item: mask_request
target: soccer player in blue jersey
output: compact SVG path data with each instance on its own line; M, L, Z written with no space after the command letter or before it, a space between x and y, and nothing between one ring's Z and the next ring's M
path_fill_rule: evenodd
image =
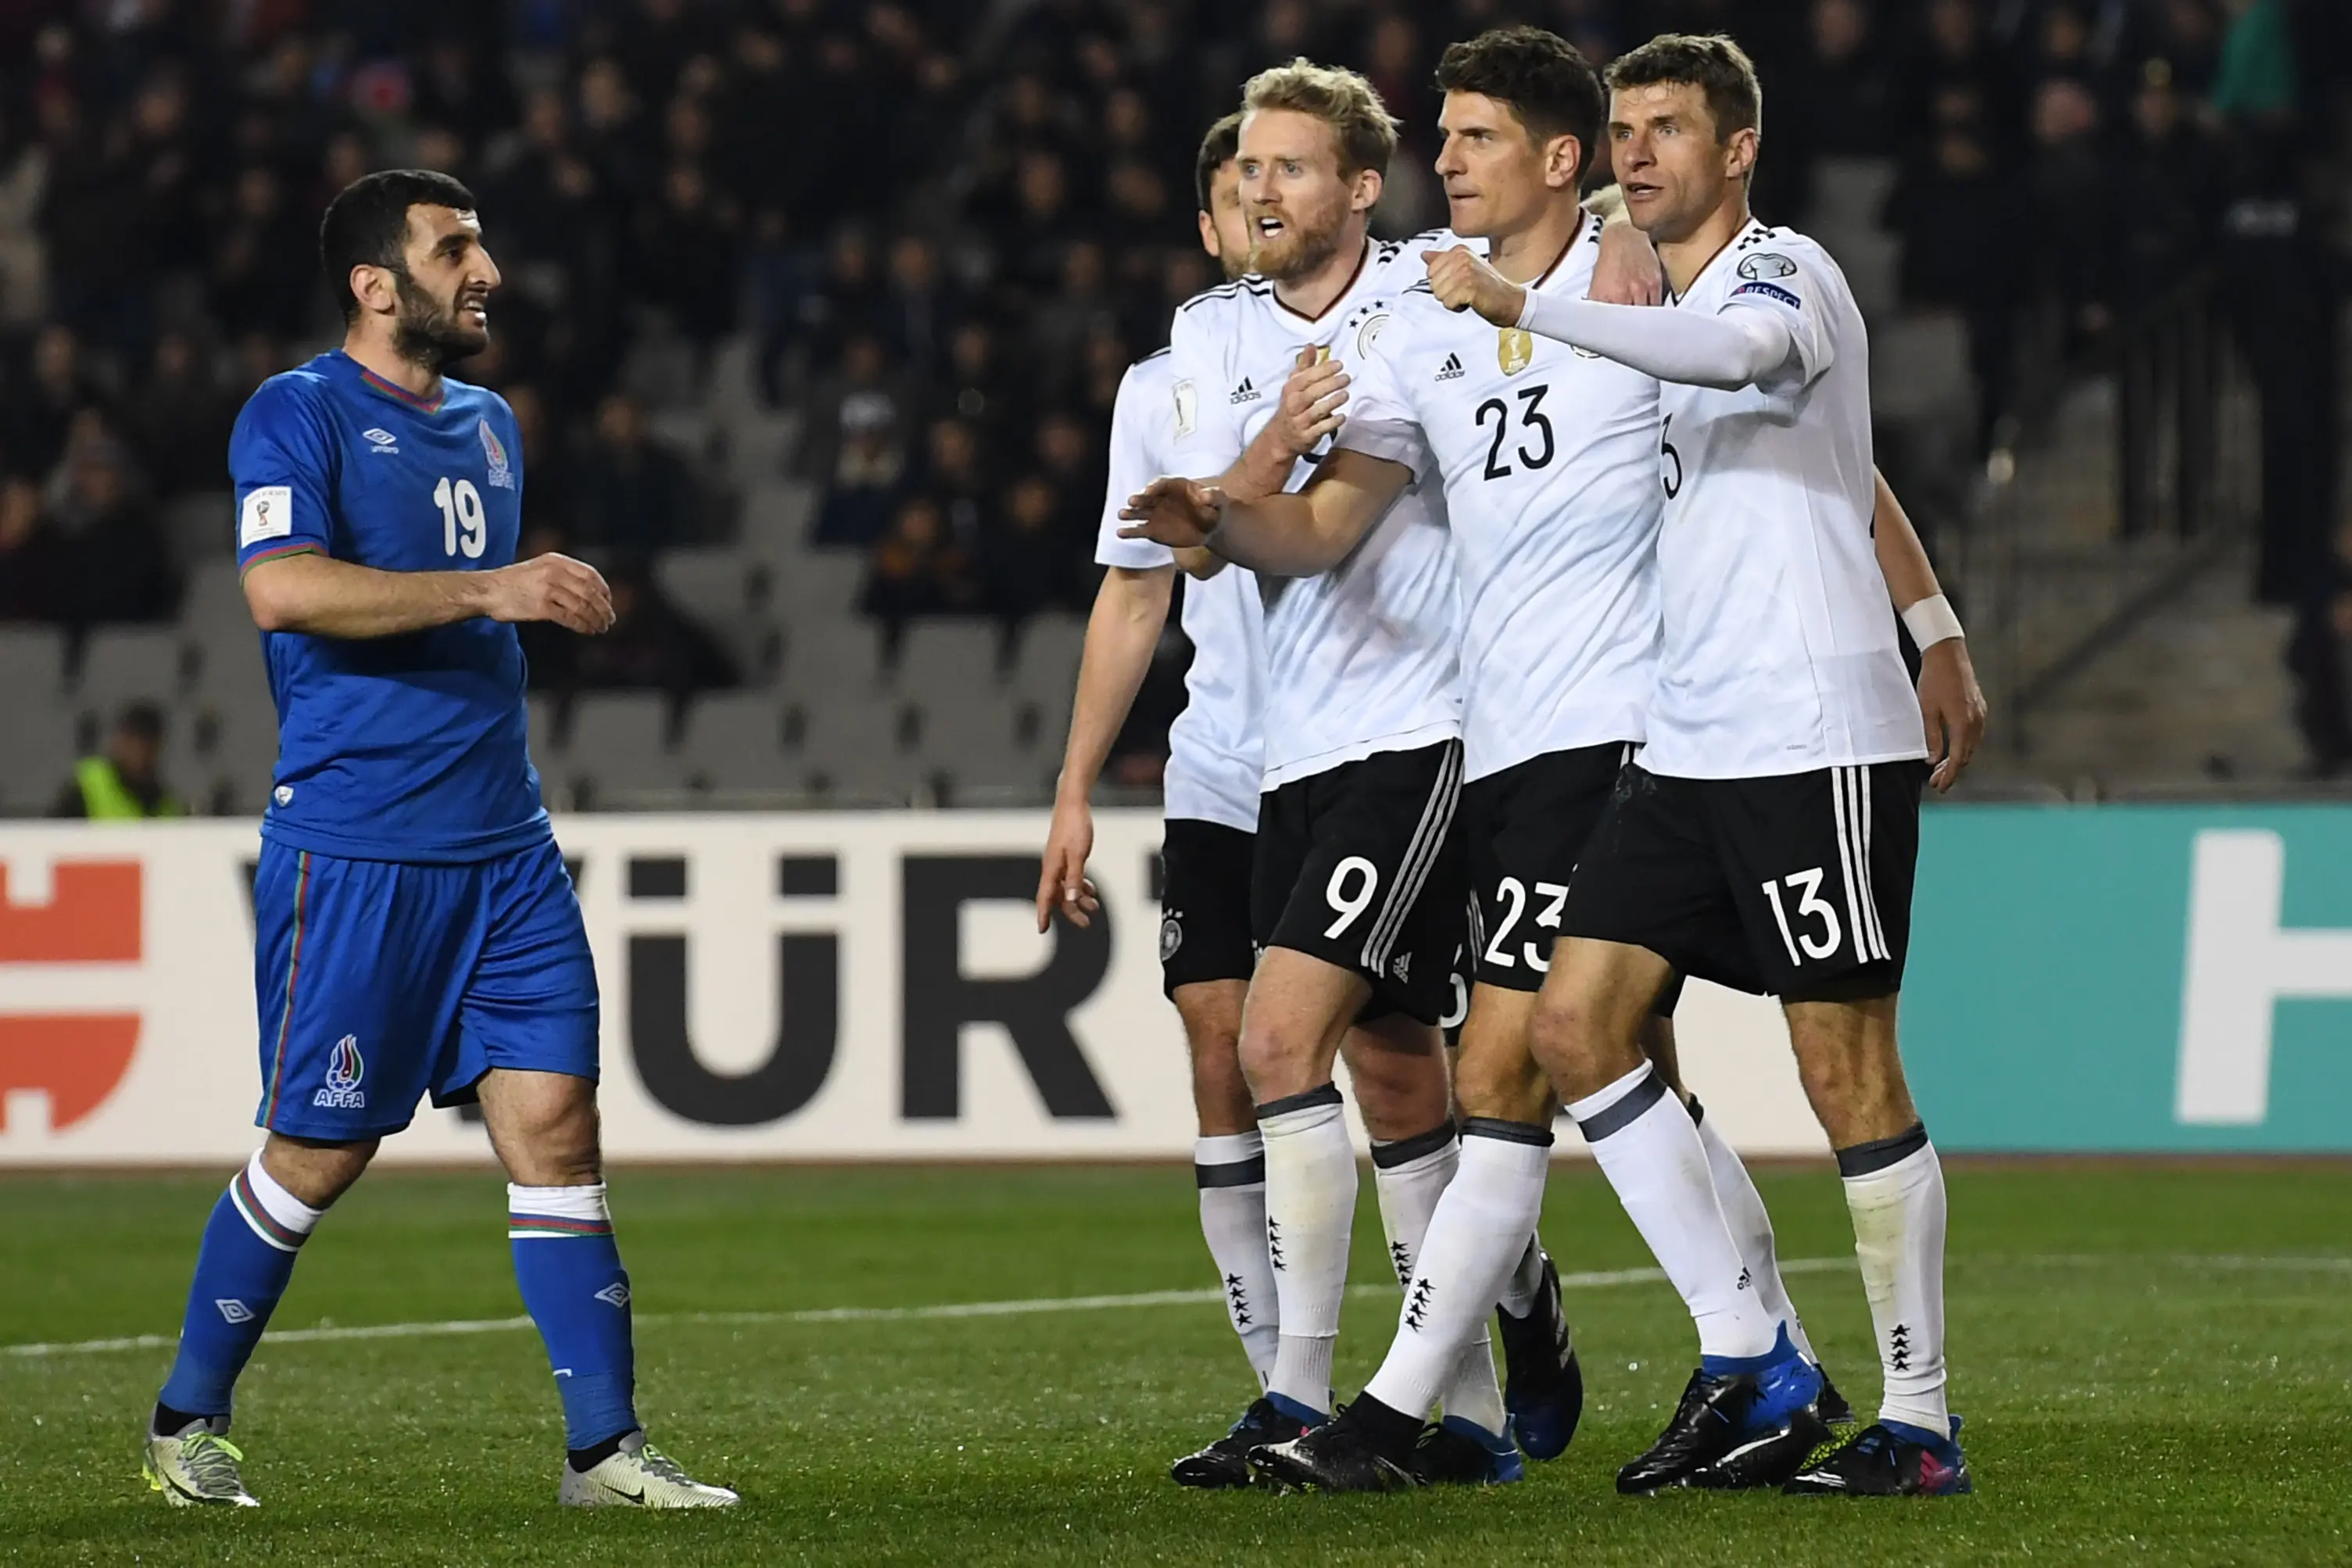
M696 1481L646 1442L635 1413L630 1289L611 1230L597 1136L598 988L581 915L526 750L525 662L513 624L546 620L584 636L609 630L614 614L605 583L588 564L556 554L515 562L522 470L516 420L500 396L446 377L444 367L488 345L488 299L500 281L466 187L442 174L397 170L367 175L334 199L320 228L321 260L348 321L344 346L264 383L243 409L229 445L244 592L263 636L281 738L256 882L262 1146L215 1205L201 1247L175 1362L150 1422L144 1471L171 1503L254 1506L227 1434L233 1391L316 1224L428 1092L437 1106L478 1100L509 1184L509 1237L520 1292L543 1339L562 1395L569 1451L558 1494L567 1506L729 1507L737 1494Z

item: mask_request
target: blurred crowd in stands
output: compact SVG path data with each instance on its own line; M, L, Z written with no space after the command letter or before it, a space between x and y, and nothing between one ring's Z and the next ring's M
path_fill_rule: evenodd
M2021 311L2047 311L2071 352L2090 353L2200 268L2231 268L2248 315L2323 290L2315 320L2333 320L2326 209L2307 187L2339 149L2352 5L2315 0L8 0L0 28L0 616L84 624L170 616L179 563L226 541L226 511L174 526L173 502L222 490L226 430L251 387L338 336L315 270L314 226L330 195L371 166L426 164L470 182L504 274L493 352L459 373L503 389L524 428L530 547L602 551L629 579L648 628L638 647L593 652L565 679L601 684L726 680L725 660L662 607L643 563L668 546L722 535L727 509L622 387L633 341L659 329L707 357L731 336L752 340L762 395L805 414L793 470L819 488L814 542L869 552L864 605L887 620L942 612L1017 617L1089 601L1107 416L1123 367L1163 342L1171 307L1216 278L1194 239L1191 161L1198 134L1255 68L1301 53L1364 69L1405 125L1378 227L1404 234L1444 220L1433 176L1435 53L1449 40L1510 19L1556 26L1598 62L1664 29L1730 30L1759 58L1768 92L1759 214L1799 222L1825 157L1894 157L1899 171L1881 221L1902 240L1902 300L1966 315L1987 440L2008 402ZM2302 570L2264 586L2283 599L2310 593Z

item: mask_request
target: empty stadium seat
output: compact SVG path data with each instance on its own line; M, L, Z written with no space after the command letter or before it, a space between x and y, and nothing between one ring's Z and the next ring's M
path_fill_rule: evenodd
M667 551L656 562L656 576L664 595L693 621L709 632L726 648L747 680L761 683L772 677L782 658L782 638L767 604L771 597L772 568L730 546L697 546Z
M823 703L872 699L880 690L886 675L882 628L869 619L853 615L835 615L791 621L780 682L789 698Z
M590 692L577 698L571 715L562 773L573 787L595 800L605 801L617 795L678 791L686 779L679 758L668 748L669 713L667 700L660 694L645 692Z
M896 688L917 700L929 703L932 699L960 692L991 692L999 685L1002 635L995 623L968 618L941 618L915 621L907 627L892 675Z
M1044 704L1057 703L1066 708L1074 689L1086 634L1087 617L1071 612L1045 612L1033 617L1022 627L1018 641L1013 686L1018 694Z
M53 699L65 688L66 635L58 628L37 626L0 626L0 694L36 692Z
M786 557L771 557L775 605L788 625L808 617L836 617L856 615L866 569L864 556L856 551L804 550Z
M845 804L903 804L922 788L928 776L925 762L913 748L918 728L901 702L871 700L812 708L798 706L787 720L790 753L807 789Z
M738 538L746 552L762 560L780 561L791 559L807 551L810 524L817 507L816 488L805 481L778 479L751 486L744 492L739 514Z
M51 693L0 693L0 728L5 728L6 742L0 744L0 813L15 816L44 816L70 778L78 752L75 715Z
M782 748L782 710L776 699L764 693L739 691L709 694L697 700L688 713L679 753L689 784L710 791L778 793L799 791L803 786Z
M249 690L230 690L183 708L169 722L165 779L194 810L211 814L256 815L265 807L278 753L277 712L265 686Z
M1061 759L1058 747L1050 755L1039 745L1038 725L1028 716L1032 706L999 690L961 691L950 699L926 701L921 710L919 749L926 769L947 775L955 804L1010 804L1030 800L1049 786Z
M121 704L133 700L147 700L168 704L184 687L184 672L193 665L176 628L100 627L89 634L84 645L73 689L75 703L82 711L110 716Z
M169 552L182 572L191 572L207 564L226 562L234 566L236 533L236 503L233 492L223 490L196 492L177 496L162 509L161 526Z

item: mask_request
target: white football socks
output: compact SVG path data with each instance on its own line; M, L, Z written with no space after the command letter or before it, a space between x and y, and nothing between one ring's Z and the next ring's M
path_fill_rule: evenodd
M1267 1250L1265 1156L1262 1135L1255 1129L1242 1133L1199 1137L1195 1148L1195 1172L1202 1234L1219 1273L1229 1317L1263 1391L1272 1376L1278 1340L1276 1289Z
M1328 1415L1331 1408L1331 1367L1346 1280L1359 1175L1338 1089L1329 1084L1257 1108L1265 1161L1266 1244L1276 1284L1279 1331L1278 1348L1267 1392L1303 1409Z
M1542 1289L1542 1272L1546 1256L1539 1236L1531 1230L1517 1263L1506 1279L1498 1293L1497 1306L1516 1318L1525 1318L1534 1308Z
M1415 1291L1430 1292L1432 1279L1445 1278L1449 1291L1455 1289L1454 1274L1436 1274L1421 1262L1434 1217L1456 1177L1462 1148L1450 1121L1429 1134L1391 1143L1374 1143L1375 1181L1391 1262L1406 1297L1403 1311L1411 1313ZM1443 1382L1417 1405L1398 1406L1406 1413L1425 1417L1433 1403L1442 1403L1447 1415L1457 1416L1499 1436L1504 1431L1504 1411L1483 1310L1468 1331L1440 1335L1454 1350L1446 1359Z
M1768 1355L1777 1342L1779 1324L1759 1300L1722 1210L1696 1129L1682 1104L1647 1063L1569 1108L1622 1205L1689 1309L1698 1331L1702 1357L1748 1359Z
M1446 1413L1501 1436L1506 1420L1493 1363L1487 1318L1507 1279L1517 1272L1541 1204L1551 1142L1549 1130L1480 1119L1465 1124L1457 1169L1435 1208L1413 1268L1392 1346L1365 1392L1386 1406L1420 1415L1442 1400Z
M1856 1238L1856 1250L1881 1354L1885 1385L1880 1419L1926 1429L1940 1437L1948 1433L1943 1275L1948 1199L1938 1157L1922 1125L1896 1137L1841 1150L1837 1155Z
M1769 1213L1745 1165L1695 1100L1690 1108L1706 1155L1718 1201L1764 1308L1788 1328L1793 1346L1809 1361L1819 1363L1783 1283L1777 1261L1776 1237Z

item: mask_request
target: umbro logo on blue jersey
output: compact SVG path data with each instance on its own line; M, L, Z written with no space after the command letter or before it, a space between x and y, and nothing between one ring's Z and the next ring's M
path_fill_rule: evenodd
M1229 402L1235 406L1252 401L1259 400L1262 395L1254 385L1251 380L1245 377L1230 395Z
M1443 365L1434 377L1438 381L1459 379L1465 375L1465 371L1457 354L1449 353Z
M372 453L397 455L396 438L394 434L380 427L374 427L362 432L363 438L370 442Z

